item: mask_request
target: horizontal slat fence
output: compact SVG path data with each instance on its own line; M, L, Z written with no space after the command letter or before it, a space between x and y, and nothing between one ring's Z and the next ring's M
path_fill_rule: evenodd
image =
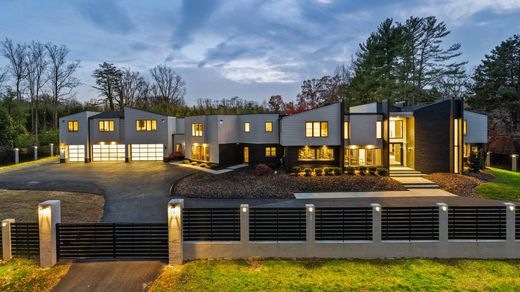
M240 241L240 212L238 208L220 209L198 208L196 209L185 209L183 213L183 238L187 241Z
M11 224L11 237L12 251L13 257L28 258L33 258L39 256L39 230L38 223L29 223L17 222Z
M64 224L62 223L57 225L58 243L58 257L61 259L164 259L168 258L168 231L166 223L102 223Z
M506 207L450 207L448 213L448 231L450 240L506 240Z
M316 240L352 241L361 240L372 240L372 208L320 208L316 209L315 236Z
M516 240L520 240L520 206L517 206L515 210L515 238Z
M438 208L430 207L391 207L387 208L383 208L381 216L382 240L406 240L410 241L415 240L438 240L439 236L439 219Z
M306 241L306 213L305 209L295 209L284 208L274 209L252 208L250 209L249 226L249 237L251 241Z

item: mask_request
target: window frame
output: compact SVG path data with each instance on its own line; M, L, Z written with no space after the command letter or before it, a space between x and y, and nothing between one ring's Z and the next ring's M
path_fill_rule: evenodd
M277 150L275 146L266 146L265 149L265 157L275 157L278 155L276 154Z
M306 121L305 124L305 137L308 138L324 138L328 137L328 121ZM325 126L325 131L324 128L324 124Z
M157 120L155 119L137 119L136 122L136 131L139 132L153 132L157 131ZM140 122L144 123L144 126L142 127L139 126L139 123L142 123ZM150 126L150 129L147 127ZM149 125L148 124L149 121Z
M344 129L343 133L344 137L345 140L350 139L350 122L348 121L344 121Z
M271 121L265 121L264 126L264 130L266 133L270 133L273 132L273 122ZM268 126L269 124L269 128Z
M192 136L195 137L202 137L203 135L204 128L204 124L202 123L192 123Z
M382 131L383 133L382 124L383 124L382 121L376 121L376 139L382 139Z
M335 159L335 152L334 148L328 147L324 148L323 146L319 146L313 147L312 147L307 146L298 148L298 161L334 161ZM306 159L302 159L300 156L300 151L306 149L306 148L312 152L312 157L314 158ZM331 157L327 159L319 158L320 154L323 154L323 149L326 149L327 151L331 150Z
M79 124L78 120L70 120L66 122L68 123L67 124L68 132L79 132ZM72 128L71 126L72 124Z
M390 125L389 138L392 139L403 139L404 135L404 124L403 120L389 120ZM392 126L392 122L394 125L394 135L397 131L395 126L397 122L400 123L400 136L392 136L392 130L391 132Z
M98 123L98 131L101 132L114 132L115 130L115 124L114 120L99 120Z
M244 122L243 127L243 131L246 133L250 133L251 131L251 126L250 122Z

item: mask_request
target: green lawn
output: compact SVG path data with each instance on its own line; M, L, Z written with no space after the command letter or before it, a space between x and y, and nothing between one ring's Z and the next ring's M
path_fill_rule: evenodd
M153 284L151 291L290 291L334 291L355 290L414 291L418 290L427 291L460 290L478 291L487 290L514 291L520 288L520 261L478 260L431 260L416 259L412 260L331 260L327 261L317 260L260 260L256 261L235 260L201 260L189 262L179 267L166 267L162 274Z
M520 172L515 172L499 169L494 168L490 168L491 172L496 175L496 179L490 182L479 185L476 189L480 196L484 198L501 200L508 201L520 201Z
M70 266L69 264L60 264L49 269L40 268L35 262L25 259L14 259L8 262L0 261L0 291L48 291L57 284L60 279L67 273Z

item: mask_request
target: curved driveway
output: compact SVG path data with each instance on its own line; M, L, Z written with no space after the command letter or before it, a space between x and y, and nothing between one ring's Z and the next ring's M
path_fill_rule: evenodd
M160 162L105 163L70 163L62 164L53 162L21 169L0 173L0 188L15 189L31 189L86 192L100 194L105 193L105 210L102 221L107 222L165 222L167 218L167 203L169 199L169 189L172 183L185 176L196 171Z

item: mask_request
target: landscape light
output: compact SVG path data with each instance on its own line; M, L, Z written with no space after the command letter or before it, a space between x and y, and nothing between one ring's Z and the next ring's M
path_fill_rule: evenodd
M510 205L509 208L510 211L514 211L515 209L515 205Z
M51 210L50 206L41 206L38 211L38 212L41 218L42 217L49 217L51 214Z
M7 225L7 223L6 222L2 222L2 227L6 227Z
M246 207L242 207L242 212L245 213L247 212L247 208Z
M314 210L312 206L309 206L308 209L309 212L313 212Z

